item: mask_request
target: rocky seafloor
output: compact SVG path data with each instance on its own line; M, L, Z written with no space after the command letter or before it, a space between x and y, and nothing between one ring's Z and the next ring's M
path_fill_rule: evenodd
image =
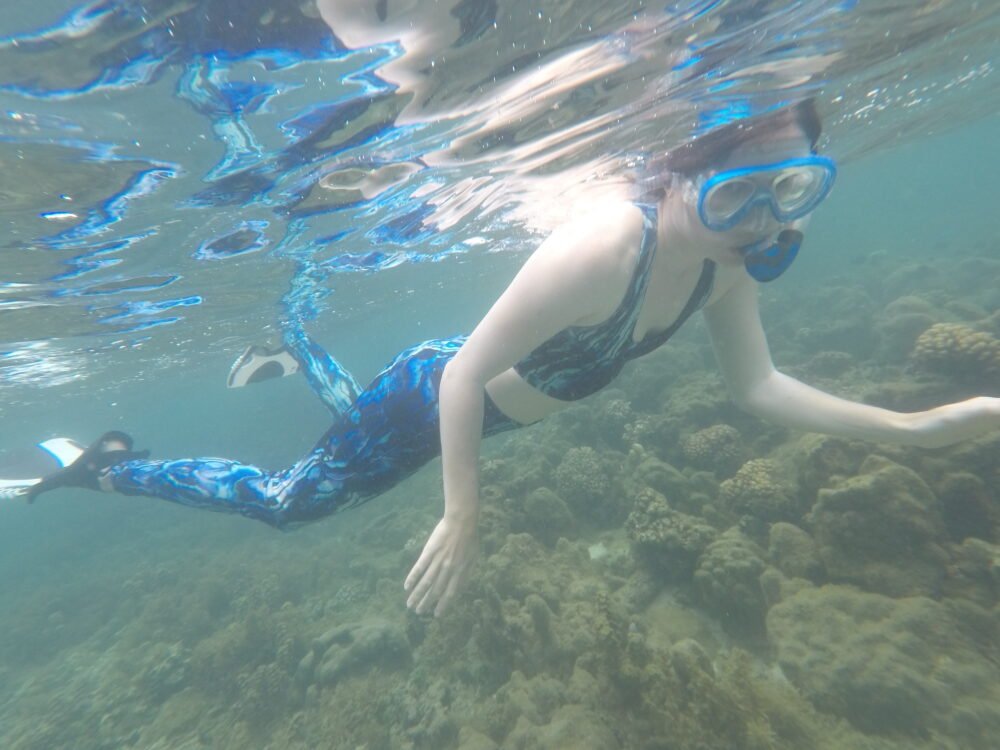
M126 552L62 583L13 593L0 615L0 746L14 750L69 748L287 748L519 750L938 749L993 750L1000 730L1000 433L933 452L794 433L743 414L728 400L700 325L625 374L610 390L536 426L489 441L482 467L481 557L469 587L445 618L421 618L405 611L401 583L441 510L437 464L365 507L288 534L233 531L251 522L213 516L216 542L169 555ZM796 294L793 284L765 294L764 309L775 358L784 371L832 392L895 409L914 410L976 394L1000 395L1000 261L970 257L941 268L917 263L898 269L889 257L876 255L851 279Z

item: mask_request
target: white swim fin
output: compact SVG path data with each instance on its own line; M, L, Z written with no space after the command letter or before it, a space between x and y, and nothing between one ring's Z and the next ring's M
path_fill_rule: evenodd
M52 473L73 463L87 448L81 444L69 438L60 437L43 441L25 451L18 452L5 459L0 467L0 500L11 499L25 495L30 488Z
M247 348L237 359L232 366L227 379L227 387L236 388L274 378L282 377L294 374L299 371L298 363L288 350L283 347L272 349L254 345Z

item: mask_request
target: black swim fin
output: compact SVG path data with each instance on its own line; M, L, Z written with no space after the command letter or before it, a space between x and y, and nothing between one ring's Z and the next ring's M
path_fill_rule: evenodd
M99 478L101 473L108 468L124 461L148 458L149 451L132 451L133 439L122 431L108 431L88 447L73 463L46 476L27 490L26 495L29 502L33 502L38 495L61 487L78 487L99 490ZM118 443L125 448L110 448Z

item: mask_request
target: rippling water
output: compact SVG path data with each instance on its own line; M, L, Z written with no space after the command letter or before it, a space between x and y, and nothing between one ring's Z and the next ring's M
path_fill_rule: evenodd
M398 326L409 310L432 305L449 321L445 302L469 285L492 291L532 245L532 238L577 208L621 189L621 180L651 152L671 148L721 122L748 117L805 96L816 96L827 128L823 149L842 162L996 112L1000 102L992 62L1000 32L1000 4L964 0L808 0L800 2L697 0L663 3L424 1L408 2L174 0L73 3L66 0L7 0L0 28L0 190L5 242L0 285L0 381L8 404L36 401L39 387L81 382L88 391L232 353L271 330L287 308L334 326ZM428 334L449 335L472 324L462 318ZM431 271L389 269L436 261Z

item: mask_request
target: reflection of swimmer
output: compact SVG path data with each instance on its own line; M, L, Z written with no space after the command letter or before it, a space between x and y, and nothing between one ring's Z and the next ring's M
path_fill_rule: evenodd
M581 221L558 228L530 258L469 337L429 341L404 351L364 389L334 360L293 325L286 330L286 348L334 415L334 424L310 453L290 468L274 472L224 459L147 460L131 454L131 440L119 433L104 436L77 463L33 486L30 496L61 486L96 486L130 495L148 495L195 507L238 513L278 526L316 519L384 492L440 452L443 462L445 511L407 580L408 604L419 612L441 612L465 583L475 554L479 508L477 465L481 438L534 422L609 385L627 362L660 347L698 309L704 312L722 372L735 400L751 413L789 427L854 438L928 446L942 446L1000 428L1000 398L978 398L919 413L901 414L824 394L774 369L757 308L756 283L780 276L796 255L805 218L827 195L835 175L833 162L813 152L821 125L809 102L759 118L724 126L663 157L657 167L661 177L640 202L611 204ZM242 376L252 380L252 352Z
M316 9L307 3L276 3L271 0L244 0L239 4L240 24L217 22L232 15L234 7L225 0L164 0L155 4L131 2L95 2L78 7L51 28L7 38L0 43L0 60L6 77L0 88L38 97L65 96L107 86L126 85L152 80L169 65L186 64L194 59L234 60L266 50L275 58L286 61L324 57L339 51L326 26L318 21Z

